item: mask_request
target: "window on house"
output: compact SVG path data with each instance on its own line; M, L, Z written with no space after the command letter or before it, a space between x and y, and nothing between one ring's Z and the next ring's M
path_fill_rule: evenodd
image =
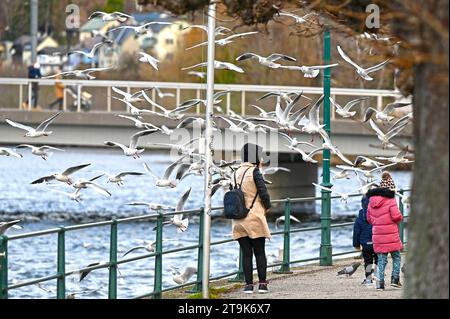
M167 61L168 59L169 61L174 59L174 54L172 53L167 53L166 57Z
M174 40L172 39L166 39L166 44L169 45L173 45L174 44Z

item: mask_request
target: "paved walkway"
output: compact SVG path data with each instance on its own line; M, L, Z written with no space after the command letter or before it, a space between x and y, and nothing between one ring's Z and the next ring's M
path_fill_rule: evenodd
M390 277L392 266L392 261L390 257L386 271L386 287L385 291L376 291L374 286L368 286L360 285L364 277L363 265L361 265L351 277L336 276L337 271L341 270L343 267L362 260L356 260L352 258L335 261L333 266L327 267L323 267L316 265L303 266L290 275L283 275L269 274L269 285L270 293L266 294L260 294L256 293L248 295L243 293L241 288L221 295L221 298L266 299L337 299L397 299L402 298L403 289L394 288L390 286ZM402 256L402 263L403 263L405 256Z

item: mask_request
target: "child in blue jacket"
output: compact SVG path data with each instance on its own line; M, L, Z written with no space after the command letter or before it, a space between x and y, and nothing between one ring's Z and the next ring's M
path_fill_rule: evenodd
M378 262L378 258L377 254L373 251L372 234L372 226L367 221L367 211L369 200L366 196L363 196L361 200L362 208L359 212L358 216L355 221L353 231L353 246L358 250L362 248L362 252L364 261L365 271L365 278L362 284L372 284L372 276L373 270L372 266L374 263L376 268Z

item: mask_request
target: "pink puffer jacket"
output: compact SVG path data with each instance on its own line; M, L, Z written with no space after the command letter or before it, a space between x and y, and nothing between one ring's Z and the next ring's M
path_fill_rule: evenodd
M373 225L372 232L372 236L374 251L377 253L387 253L401 250L403 246L399 236L398 223L402 221L403 217L397 205L394 192L387 189L376 188L369 191L366 197L369 197L369 203L367 215L367 219L368 223Z

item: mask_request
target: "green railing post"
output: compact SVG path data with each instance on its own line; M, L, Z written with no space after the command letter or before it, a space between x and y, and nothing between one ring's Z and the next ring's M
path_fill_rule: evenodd
M283 237L284 235L283 254L283 259L282 264L278 271L273 272L276 273L281 274L292 273L292 271L290 271L290 228L291 206L291 202L289 198L287 198L284 204L284 232Z
M199 226L198 245L199 245L198 252L197 273L197 282L198 282L194 287L193 291L190 292L194 293L200 292L202 291L202 287L203 281L202 283L203 267L203 238L204 216L204 208L202 208L200 212Z
M322 189L321 216L321 235L320 258L320 265L325 266L332 265L332 256L331 233L330 222L331 224L331 192ZM331 138L331 111L330 107L331 81L331 68L326 68L324 71L324 90L323 111L324 129ZM322 186L330 188L332 185L330 182L330 150L327 149L323 151L323 175ZM324 35L324 64L330 64L331 56L331 40L329 28L327 26Z
M109 277L108 298L111 299L117 299L117 220L113 218L110 231L110 253Z
M244 272L243 269L243 256L242 251L239 247L239 263L238 272L234 278L229 279L229 282L245 282Z
M403 244L405 243L404 238L404 219L402 219L402 220L399 224L399 233L401 241ZM400 197L399 202L399 209L403 217L405 216L404 211L404 206L402 200L403 197ZM405 191L401 190L399 192L401 196L403 196Z
M66 299L65 274L65 228L61 226L58 232L57 255L57 276L58 274L57 283L57 299Z
M8 240L7 236L0 236L0 299L8 299L8 289L7 291L8 285Z
M158 211L156 235L155 260L155 265L154 288L154 292L153 299L161 299L162 297L162 251L163 229L163 214L159 211Z

